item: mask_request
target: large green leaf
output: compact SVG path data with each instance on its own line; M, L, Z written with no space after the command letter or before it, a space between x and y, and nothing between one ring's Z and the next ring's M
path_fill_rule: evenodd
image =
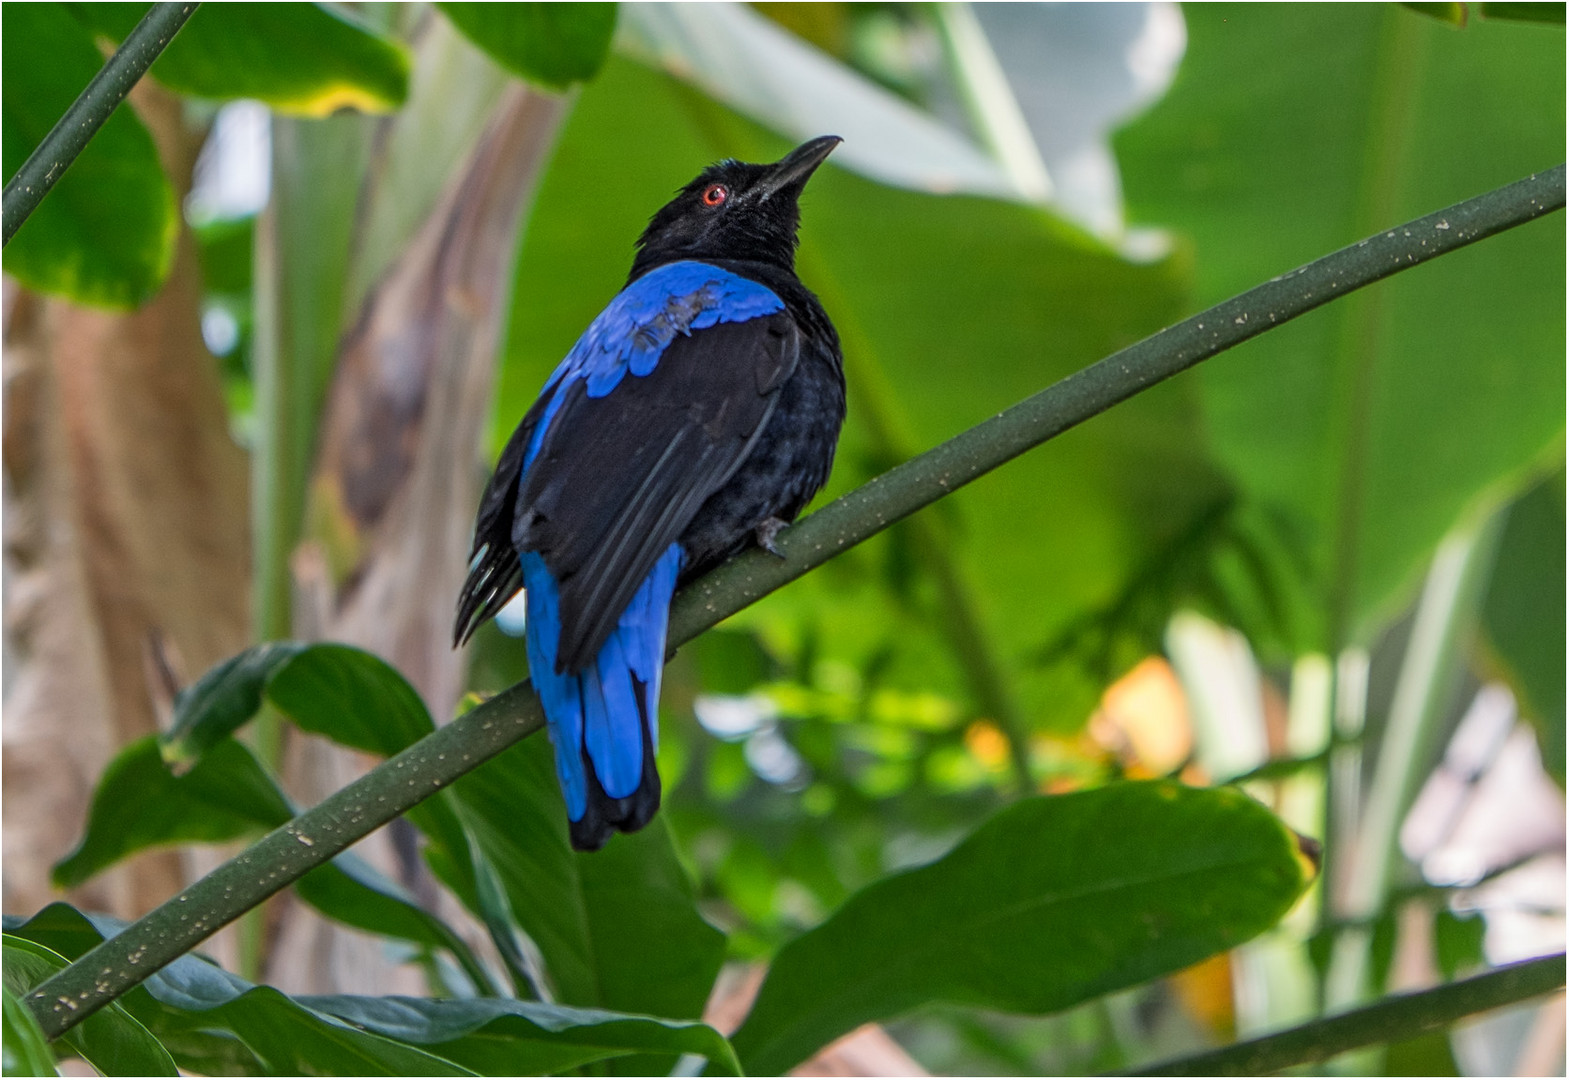
M734 1072L735 1059L723 1037L702 1024L495 998L454 1000L336 996L291 998L267 987L256 987L194 955L186 955L156 974L122 998L125 1009L165 1039L186 1068L224 1048L221 1040L232 1032L267 1073L327 1075L456 1075L469 1071L494 1075L538 1075L631 1055L659 1054L668 1060L685 1053L703 1055L717 1071ZM27 921L6 919L7 932L48 945L75 959L119 926L112 920L86 917L64 904L54 904ZM181 1053L182 1039L192 1039L189 1059ZM231 1053L226 1073L245 1059ZM224 1059L210 1056L208 1065Z
M616 836L607 847L596 853L573 853L568 840L565 812L546 739L535 738L510 749L457 782L453 787L467 828L508 894L513 914L542 952L558 998L565 1003L685 1019L700 1015L723 957L724 936L698 916L690 883L662 820L631 836Z
M927 1003L945 1002L1018 1012L1049 1013L1182 968L1255 936L1275 923L1300 895L1312 874L1295 835L1261 805L1235 789L1191 789L1167 782L1117 784L1078 794L1025 800L998 814L938 862L882 880L856 894L823 924L787 945L778 955L733 1045L748 1074L781 1074L839 1035L866 1022L890 1018Z
M407 95L409 59L402 46L325 4L295 3L230 3L202 5L151 68L151 75L175 91L210 99L253 98L280 112L321 118L344 108L376 113L396 109ZM70 5L87 26L119 43L147 11L145 3L79 3Z
M53 876L58 887L71 888L130 854L148 847L191 842L223 842L283 823L293 815L289 804L245 747L229 738L216 745L186 773L176 776L162 760L155 735L129 743L110 763L95 789L84 835L76 849L54 867Z
M355 1027L299 1003L271 987L253 985L194 955L185 955L159 971L121 999L125 1011L176 1049L179 1035L191 1040L198 1032L208 1037L194 1041L211 1062L216 1031L232 1032L267 1073L286 1075L466 1075L470 1072L434 1054ZM7 919L7 933L46 945L73 960L120 928L118 921L95 916L92 920L64 904L51 905L24 923ZM244 1061L231 1052L228 1059Z
M560 1072L598 1061L631 1055L658 1054L670 1060L684 1053L706 1057L713 1072L723 1075L738 1075L738 1066L726 1039L704 1024L505 999L439 1000L402 997L379 998L339 995L300 999L316 1010L339 1017L363 1029L419 1045L484 1075L538 1075Z
M0 989L0 997L3 1001L3 1025L0 1029L0 1061L5 1076L58 1076L54 1055L35 1017L8 985Z
M187 769L214 748L233 743L229 736L254 717L265 698L303 729L364 751L390 756L434 729L419 695L396 670L371 653L345 645L281 642L258 645L212 668L177 698L172 724L164 739L163 756ZM370 870L346 865L342 869L320 868L301 882L301 895L331 916L355 926L403 938L408 928L421 926L443 939L438 943L425 934L412 939L452 947L473 977L479 974L467 953L442 925L388 881L367 892L353 881ZM432 859L442 877L470 907L484 908L476 887L476 870L467 837L447 794L441 792L406 815L433 840ZM486 923L499 934L503 920L495 912L486 912ZM269 828L288 818L254 817L252 823ZM104 820L110 830L122 828L120 822Z
M155 1037L120 1005L112 1002L74 1027L63 1036L65 1044L105 1076L174 1076L179 1074L174 1061ZM6 934L3 946L3 979L7 991L21 997L39 983L67 966L68 960L55 951L34 941ZM70 1002L54 1003L55 1008L70 1008Z
M214 667L178 696L170 729L163 738L165 758L184 767L253 719L265 698L303 729L359 750L390 756L435 729L419 696L398 671L373 654L348 645L278 642L255 646ZM466 848L461 828L445 799L438 798L412 810L409 817L460 857ZM472 895L471 874L464 872L464 895Z
M284 795L245 747L227 736L213 745L182 774L175 774L160 756L155 737L150 736L127 745L110 763L95 792L86 830L76 849L54 867L54 880L62 889L78 885L127 856L148 848L183 843L216 843L244 838L287 822L295 813ZM415 897L351 852L306 874L296 885L300 897L329 917L361 930L449 950L479 988L489 988L489 975L465 943L447 924L421 907ZM233 717L232 699L221 694L186 695L185 700L211 704L210 716L226 725ZM213 670L220 673L247 666L230 662ZM240 697L248 696L229 679L225 684Z
M1301 573L1318 618L1283 644L1296 650L1319 649L1370 638L1409 595L1440 538L1464 515L1494 506L1546 458L1562 455L1564 358L1564 230L1551 220L1508 233L1377 286L1205 364L1199 376L1211 449L1248 498L1249 512L1281 519L1306 558ZM1199 286L1194 306L1209 304L1378 230L1488 190L1564 159L1563 34L1535 26L1477 22L1460 32L1395 5L1222 5L1187 7L1188 51L1170 94L1116 139L1131 214L1139 220L1180 229L1192 237Z
M299 642L267 642L248 649L213 667L176 695L173 718L169 728L160 739L163 757L177 768L186 768L249 721L260 709L268 678L307 647Z
M304 730L327 736L341 744L383 756L391 756L434 730L434 725L419 695L402 675L380 658L350 645L322 644L310 647L271 675L267 685L267 698Z
M1522 713L1536 726L1545 769L1563 785L1565 776L1565 664L1566 642L1565 609L1565 473L1561 470L1525 494L1509 511L1482 616L1490 651L1519 696Z
M529 2L504 4L444 2L437 5L461 32L503 67L521 77L559 90L594 76L607 58L616 21L616 3L584 3L564 4Z
M184 1028L172 1022L174 1015L165 1011L142 984L135 986L116 1002L147 1028L156 1030L160 1041L181 1068L200 1075L260 1075L266 1072L262 1064L240 1040L230 1032L213 1029ZM87 917L65 903L54 903L27 919L9 915L3 917L5 932L46 946L72 961L103 940L103 933L115 934L123 924L103 916ZM194 954L175 961L176 965L206 964Z
M1099 675L1031 667L1027 659L1089 612L1108 604L1218 496L1199 454L1196 421L1184 385L1167 384L964 489L919 519L940 538L921 544L897 527L749 610L740 621L760 627L780 654L800 652L810 637L825 657L864 666L886 653L882 678L896 685L963 695L978 677L954 658L977 646L1008 679L1030 723L1080 724L1100 691ZM845 342L850 414L828 495L837 494L1170 321L1182 305L1186 266L1179 260L1134 265L1040 209L971 197L941 197L882 187L837 169L830 158L805 193L799 271L821 298ZM543 183L520 256L512 327L499 389L494 445L499 446L555 364L624 279L632 244L650 214L704 165L724 156L767 161L788 146L660 73L614 58L579 98ZM957 643L941 582L976 614L981 639Z
M4 269L27 286L87 304L115 308L132 308L152 297L170 270L179 223L174 191L162 169L153 141L130 105L119 106L4 249ZM0 166L9 180L102 67L103 59L82 27L57 2L7 6L3 12L3 122L0 126Z
M177 696L172 723L163 738L165 758L178 763L193 761L247 723L260 708L264 697L304 729L357 749L389 757L435 729L421 698L403 676L379 657L356 647L333 643L272 642L254 646L213 667Z

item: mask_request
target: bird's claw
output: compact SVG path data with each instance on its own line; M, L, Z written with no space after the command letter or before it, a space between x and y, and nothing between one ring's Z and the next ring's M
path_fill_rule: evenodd
M778 547L775 541L777 534L789 524L778 517L769 517L756 526L754 534L758 547L779 559L783 560L787 557Z

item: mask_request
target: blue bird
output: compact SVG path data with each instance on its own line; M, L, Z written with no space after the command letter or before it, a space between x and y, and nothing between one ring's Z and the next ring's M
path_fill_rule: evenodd
M754 543L778 555L773 540L827 481L846 407L838 336L819 302L794 274L800 193L840 139L825 135L767 166L726 160L707 168L654 215L640 239L627 284L591 324L547 382L508 443L480 501L470 573L459 600L455 638L460 644L523 588L530 673L544 708L575 849L596 850L616 831L634 832L652 820L662 795L655 760L658 703L670 602L676 588Z

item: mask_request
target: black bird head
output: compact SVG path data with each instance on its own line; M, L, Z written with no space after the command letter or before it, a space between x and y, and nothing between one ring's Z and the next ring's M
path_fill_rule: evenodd
M765 262L793 270L799 220L798 198L810 177L841 140L838 136L823 136L802 144L776 163L759 165L728 160L709 166L654 215L637 243L638 250L629 281L657 266L681 259L729 259Z

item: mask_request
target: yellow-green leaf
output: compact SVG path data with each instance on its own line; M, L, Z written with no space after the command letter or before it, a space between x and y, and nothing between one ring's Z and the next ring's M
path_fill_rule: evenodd
M347 108L376 114L398 108L407 95L410 60L404 47L336 10L314 3L204 3L150 70L155 79L177 92L213 99L255 98L280 112L319 118ZM118 43L146 12L146 4L87 3L72 5L86 26Z

